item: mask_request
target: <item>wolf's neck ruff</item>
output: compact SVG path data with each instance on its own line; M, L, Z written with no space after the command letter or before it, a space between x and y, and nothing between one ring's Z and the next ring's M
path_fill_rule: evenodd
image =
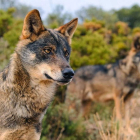
M10 106L11 111L12 110L16 110L15 114L12 115L17 115L18 119L20 117L26 117L26 118L35 116L40 114L44 110L45 110L47 106L50 102L51 101L54 94L55 84L47 81L43 81L39 83L38 83L35 81L31 80L31 78L28 73L25 69L21 62L19 56L18 58L18 54L15 53L12 58L10 63L8 67L3 70L0 75L1 87L3 93L6 93L10 95L9 98L10 101L8 107ZM20 97L20 103L18 100ZM17 108L20 107L19 109ZM16 99L15 97L16 95ZM41 106L40 104L41 102Z
M27 84L30 84L26 81L29 81L29 77L30 78L27 72L22 65L19 57L17 53L14 53L12 56L11 60L8 66L2 71L0 75L1 75L1 87L6 90L5 93L6 91L10 92L11 90L15 90L19 89L20 90L16 92L22 91L22 89L24 89Z

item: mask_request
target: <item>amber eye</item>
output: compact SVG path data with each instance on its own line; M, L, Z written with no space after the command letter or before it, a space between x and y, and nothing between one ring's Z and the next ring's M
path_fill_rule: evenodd
M69 55L69 53L66 49L65 54L65 56L68 57Z
M44 49L45 53L49 54L50 52L51 54L51 49L49 47L48 49Z

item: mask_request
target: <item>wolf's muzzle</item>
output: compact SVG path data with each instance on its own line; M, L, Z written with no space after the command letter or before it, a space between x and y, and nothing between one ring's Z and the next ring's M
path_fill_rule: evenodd
M64 78L68 80L72 79L74 75L74 71L70 68L65 68L62 72Z

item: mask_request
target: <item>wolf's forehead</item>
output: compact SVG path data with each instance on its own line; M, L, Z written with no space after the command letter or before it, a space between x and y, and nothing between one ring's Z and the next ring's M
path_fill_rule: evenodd
M60 36L56 31L52 29L48 29L48 31L50 34L54 39L54 40L58 42L60 40Z
M59 33L59 32L52 29L47 29L47 32L43 34L45 35L41 36L37 42L38 43L42 46L48 45L46 46L54 45L58 48L65 48L69 49L70 47L65 37Z
M48 29L48 30L50 34L57 43L57 44L61 44L61 46L70 47L65 37L57 31L52 29Z

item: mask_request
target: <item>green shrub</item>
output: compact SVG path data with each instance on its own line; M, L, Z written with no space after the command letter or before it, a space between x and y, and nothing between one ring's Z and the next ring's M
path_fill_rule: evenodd
M50 105L45 116L43 120L43 128L44 128L42 132L41 140L50 140L54 139L54 140L61 136L61 140L76 140L80 139L81 140L85 140L86 138L86 133L83 123L82 125L82 120L78 118L74 120L71 120L70 117L71 115L69 114L67 109L64 104L60 104L58 105L54 105L56 106Z

